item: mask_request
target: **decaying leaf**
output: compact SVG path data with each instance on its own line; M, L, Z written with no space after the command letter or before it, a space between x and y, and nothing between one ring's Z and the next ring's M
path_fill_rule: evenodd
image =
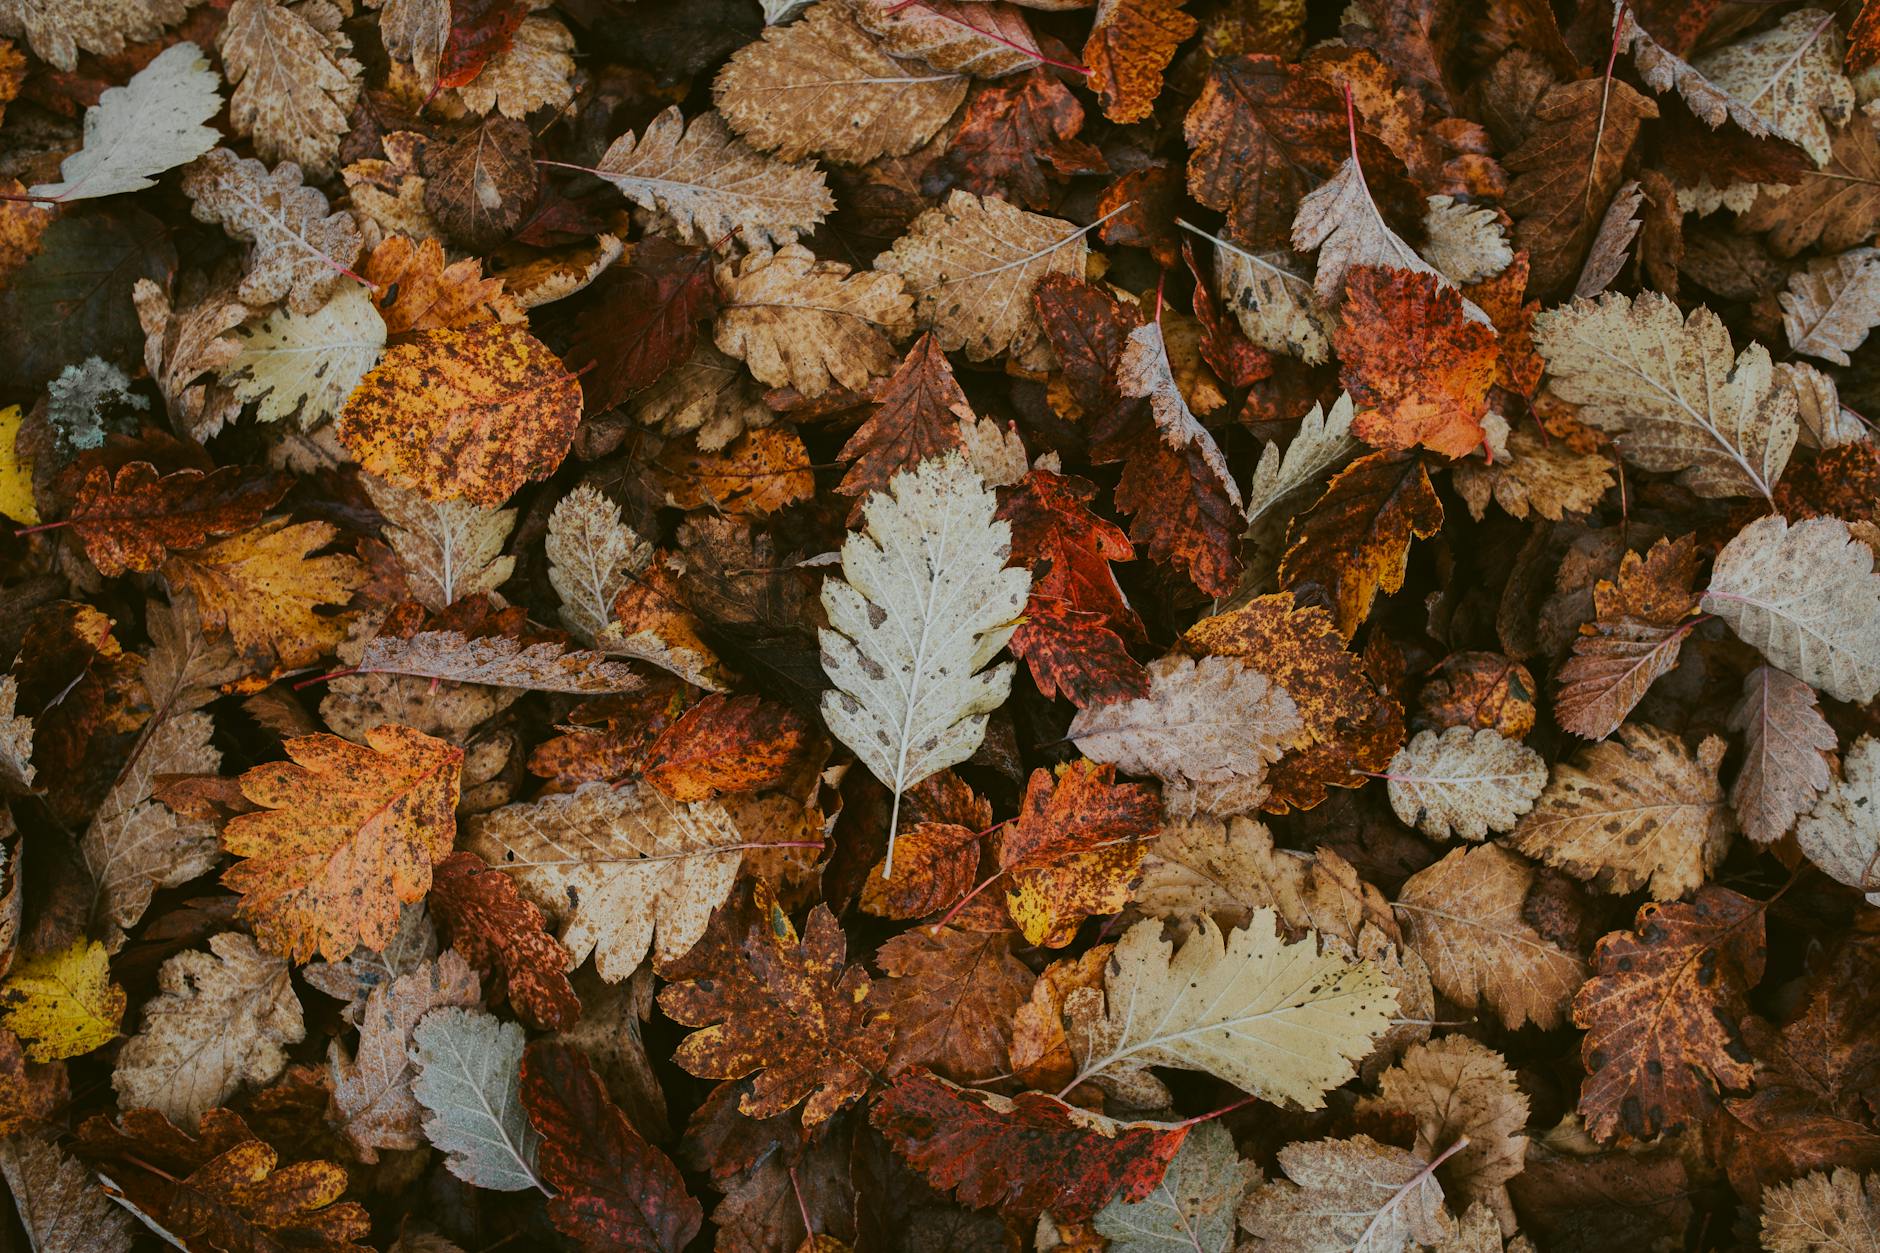
M250 306L264 306L283 299L294 313L312 314L322 306L360 254L363 242L356 223L348 212L330 212L326 196L303 184L301 167L287 160L270 169L257 159L241 158L227 148L217 148L189 165L181 182L197 219L221 224L231 237L252 245L247 268L238 290L242 300ZM263 8L274 0L243 0ZM324 4L327 0L302 0L306 3Z
M1842 764L1842 774L1795 827L1796 842L1813 863L1836 880L1874 896L1880 886L1880 790L1880 741L1865 735L1850 748Z
M837 385L859 390L872 378L887 374L893 366L892 341L913 328L909 299L897 277L874 271L852 273L849 265L819 260L800 245L791 244L771 253L753 253L734 265L722 262L716 272L724 309L715 335L718 349L746 363L754 377L773 386L791 385L806 396L817 396Z
M1391 760L1388 777L1390 802L1401 820L1440 840L1456 836L1481 841L1492 831L1509 832L1547 786L1548 772L1541 755L1523 745L1503 738L1495 730L1456 726L1441 732L1422 731Z
M1444 1191L1431 1168L1434 1161L1360 1135L1344 1140L1331 1139L1293 1143L1281 1151L1278 1162L1286 1177L1264 1185L1249 1196L1241 1209L1241 1225L1264 1242L1280 1248L1324 1247L1330 1242L1357 1250L1397 1250L1416 1245L1438 1244L1445 1240L1454 1222L1443 1207Z
M1763 664L1745 677L1742 698L1730 713L1730 726L1743 735L1744 756L1729 796L1744 835L1765 845L1781 838L1829 786L1839 740L1821 713L1815 693L1807 684L1774 667Z

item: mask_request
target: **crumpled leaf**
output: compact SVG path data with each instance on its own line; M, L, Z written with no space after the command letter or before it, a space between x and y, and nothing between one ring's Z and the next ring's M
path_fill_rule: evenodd
M1588 1030L1581 1047L1586 1071L1578 1108L1592 1137L1608 1142L1618 1135L1644 1140L1705 1118L1718 1105L1718 1090L1746 1090L1755 1071L1738 1025L1748 1010L1746 991L1760 981L1765 964L1762 905L1708 883L1697 889L1691 903L1648 903L1640 909L1633 932L1616 931L1601 939L1594 953L1595 974L1574 997L1573 1024Z
M423 1112L411 1088L418 1071L411 1055L413 1030L428 1013L443 1006L475 1007L479 1004L477 976L454 950L431 960L418 961L409 971L375 986L366 997L358 1017L359 1035L357 1049L349 1054L337 1040L329 1045L332 1120L362 1162L378 1162L380 1148L409 1149L424 1145Z
M818 396L838 384L858 391L893 368L892 340L906 335L913 327L911 302L897 277L876 271L853 272L841 262L817 260L807 249L793 243L772 253L759 252L716 268L723 306L714 339L720 351L745 362L756 379L773 386L790 385L806 396Z
M892 878L892 849L902 795L922 780L971 756L984 737L988 714L1003 703L1010 689L1011 663L984 668L1011 635L1026 600L1031 576L1025 569L1009 567L1010 526L993 518L997 500L959 455L947 454L902 473L864 503L865 531L849 536L842 551L843 576L824 579L821 602L831 624L820 632L823 667L834 687L821 698L826 725L895 795L884 878Z
M418 1071L411 1093L430 1114L422 1123L426 1138L445 1155L445 1164L454 1175L477 1187L497 1191L544 1190L535 1166L541 1137L532 1126L520 1096L520 1066L524 1048L524 1031L514 1023L503 1022L480 1010L447 1005L425 1015L412 1031L412 1056Z
M119 1050L112 1079L121 1106L154 1109L174 1121L191 1124L246 1086L264 1084L277 1076L288 1062L284 1047L306 1037L300 1003L293 990L287 961L263 953L247 935L227 931L209 938L209 952L190 950L167 959L159 973L158 994L143 1006L141 1030Z
M1744 756L1730 791L1730 800L1744 835L1759 844L1770 844L1781 838L1830 786L1839 739L1820 711L1813 688L1781 670L1763 664L1745 677L1742 698L1730 713L1729 724L1743 735Z
M155 184L155 176L199 157L218 143L219 133L205 124L221 109L220 78L194 43L182 42L165 49L122 87L107 89L86 113L84 146L60 166L61 182L33 185L30 195L65 202L138 191Z
M240 343L229 333L249 318L249 307L235 296L233 286L199 291L195 282L187 280L175 307L163 288L148 278L138 278L133 288L133 304L144 336L143 361L164 400L171 419L194 438L209 438L241 410L233 391L215 378L205 380L204 375L228 365L240 352Z
M864 30L846 2L821 0L790 25L765 27L762 39L739 48L715 76L712 97L728 123L749 145L792 163L814 153L839 164L861 164L885 155L902 155L924 144L947 120L963 99L970 78L963 74L935 74L925 66L897 61L884 51L884 41Z
M1241 1208L1241 1226L1269 1247L1295 1249L1335 1247L1361 1253L1396 1253L1411 1246L1440 1244L1455 1224L1443 1207L1444 1191L1425 1158L1360 1134L1346 1140L1328 1139L1290 1144L1279 1152L1279 1164L1286 1177L1266 1184L1251 1194Z
M1880 574L1874 571L1874 553L1851 536L1846 523L1831 517L1812 518L1790 525L1778 514L1756 520L1743 528L1719 553L1701 607L1723 619L1771 663L1836 699L1865 703L1880 694Z
M1492 831L1507 832L1531 809L1549 781L1546 763L1537 752L1492 730L1455 726L1440 732L1422 731L1391 760L1388 771L1388 794L1395 813L1407 825L1417 826L1434 839L1446 840L1452 836L1481 841Z
M1835 880L1866 892L1870 899L1880 893L1880 809L1880 742L1871 736L1862 736L1848 751L1842 763L1842 773L1795 827L1796 843L1815 865Z
M781 1114L801 1104L804 1129L815 1129L864 1092L873 1076L885 1063L893 1029L889 1020L871 1000L871 981L861 965L843 966L847 940L825 904L813 907L801 940L765 880L746 887L714 915L712 927L688 955L660 964L668 984L659 992L659 1005L674 1021L698 1029L680 1043L672 1059L690 1073L706 1078L737 1079L756 1073L752 1088L739 1100L739 1111L755 1119Z
M237 292L243 302L258 308L283 299L292 312L309 315L320 309L360 254L364 243L355 220L346 211L330 212L326 196L303 184L301 167L287 160L269 170L260 160L239 157L228 148L218 148L197 159L185 170L181 184L198 221L219 223L232 238L252 244L247 269ZM265 7L273 0L240 0ZM302 0L322 5L328 0Z
M1163 940L1157 920L1135 924L1119 941L1106 968L1104 995L1085 989L1066 998L1067 1033L1080 1060L1077 1082L1090 1080L1114 1092L1125 1104L1143 1107L1167 1092L1145 1068L1155 1066L1205 1071L1265 1100L1321 1109L1326 1092L1344 1082L1385 1029L1396 1006L1396 993L1371 964L1320 953L1316 934L1289 945L1277 932L1277 916L1269 909L1256 909L1247 924L1226 936L1205 916L1178 950Z
M1795 445L1797 403L1792 390L1776 385L1768 350L1753 343L1733 358L1729 333L1716 315L1701 305L1684 318L1675 302L1649 290L1635 300L1609 291L1596 302L1577 300L1535 318L1535 339L1558 397L1580 406L1579 416L1593 426L1620 434L1619 447L1628 462L1656 473L1678 472L1678 481L1702 496L1770 495Z
M524 482L549 476L567 453L582 411L581 387L557 356L518 323L483 322L467 328L425 330L388 349L347 400L337 422L340 440L368 472L437 501L461 498L491 508L501 506Z
M1090 1218L1114 1197L1138 1203L1150 1195L1189 1134L1189 1127L1146 1123L1121 1123L1065 1104L1041 1093L1027 1092L1011 1098L957 1086L918 1069L900 1076L875 1104L869 1117L898 1153L935 1187L953 1192L963 1204L976 1209L996 1206L1020 1219L1030 1219L1048 1207L1058 1218L1075 1221Z
M332 962L347 956L357 944L382 949L396 934L400 904L420 899L431 887L431 864L449 854L453 841L463 750L407 728L389 724L366 731L364 747L323 733L285 741L289 761L259 765L241 775L242 794L260 809L231 819L223 829L223 848L243 859L224 873L222 882L243 896L242 910L265 947L302 961L317 951Z

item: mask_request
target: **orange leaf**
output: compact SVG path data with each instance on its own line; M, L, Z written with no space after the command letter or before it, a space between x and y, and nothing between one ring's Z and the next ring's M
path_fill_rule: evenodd
M486 320L521 322L527 316L506 292L502 278L483 278L481 263L473 257L447 264L442 247L434 238L416 242L401 234L386 237L370 254L362 275L373 287L372 296L391 336L432 329L465 327Z
M1367 617L1378 592L1393 593L1402 587L1411 540L1435 535L1443 522L1443 509L1421 460L1401 453L1377 452L1355 460L1335 477L1311 508L1291 521L1279 573L1280 584L1298 594L1309 588L1321 590L1329 601L1339 630L1348 640Z
M813 733L808 723L787 706L752 696L731 697L710 693L661 734L647 754L644 772L649 782L676 801L692 802L723 794L758 791L782 784L803 761Z
M747 432L718 452L699 451L691 438L667 444L653 470L653 476L665 491L668 504L686 510L707 507L733 514L766 514L814 496L814 483L809 457L801 438L788 426L773 426Z
M1362 265L1352 267L1346 275L1343 318L1334 340L1342 366L1341 379L1356 404L1353 433L1378 448L1396 450L1421 445L1451 458L1463 457L1482 444L1488 391L1495 378L1497 348L1494 330L1466 317L1458 291L1430 274Z
M348 956L356 946L381 949L396 935L400 905L421 899L431 888L433 863L449 854L456 835L455 815L464 751L406 727L386 723L366 733L366 747L324 733L289 739L282 746L292 761L262 764L241 775L242 792L262 811L233 818L222 833L223 848L243 859L224 873L222 882L242 895L241 913L253 921L256 935L268 948L302 962L317 951L332 962Z
M1119 912L1129 901L1129 890L1138 874L1150 839L1161 827L1161 803L1152 787L1114 783L1114 767L1078 759L1061 767L1056 777L1042 768L1032 772L1019 817L1003 831L999 861L1009 880L1006 897L1009 910L1030 943L1056 948L1069 944L1085 917Z
M1195 34L1199 23L1180 8L1181 0L1102 0L1082 54L1089 72L1089 86L1098 93L1106 118L1117 123L1133 123L1147 119L1161 90L1163 74L1180 44Z

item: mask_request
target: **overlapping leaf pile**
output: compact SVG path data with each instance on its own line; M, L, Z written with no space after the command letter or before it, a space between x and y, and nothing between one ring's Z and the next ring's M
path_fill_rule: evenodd
M56 1250L992 1251L1871 1249L1880 1246L1880 619L1880 220L1880 3L1542 0L0 0L0 699L0 1165L13 1201L1 1246Z

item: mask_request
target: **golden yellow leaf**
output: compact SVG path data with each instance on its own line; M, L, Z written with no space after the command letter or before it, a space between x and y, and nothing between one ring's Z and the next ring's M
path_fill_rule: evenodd
M32 460L20 455L16 443L23 416L18 404L0 408L0 514L26 525L36 525L40 521L32 495Z
M47 954L17 965L0 989L0 1022L22 1039L28 1061L48 1062L91 1052L117 1037L126 1004L125 990L110 981L106 951L101 943L80 938L68 949Z

